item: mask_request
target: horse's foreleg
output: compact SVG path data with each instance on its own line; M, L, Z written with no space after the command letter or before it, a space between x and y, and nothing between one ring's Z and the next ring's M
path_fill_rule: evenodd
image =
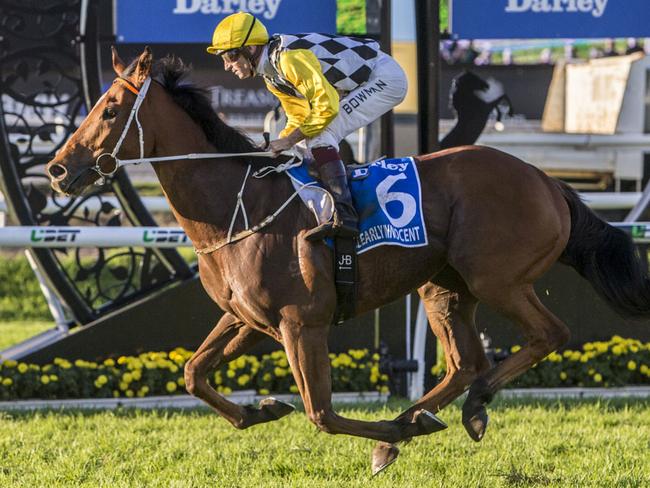
M320 430L332 434L346 434L394 443L406 438L431 433L434 429L439 430L439 423L432 421L429 412L420 412L412 423L403 423L392 421L369 422L344 418L335 413L331 404L331 378L327 344L329 327L325 326L316 327L283 321L280 327L287 356L297 385L304 403L308 417Z
M257 424L277 419L292 412L294 408L290 405L278 401L274 399L265 399L260 404L260 408L237 405L216 392L208 383L208 376L221 365L237 358L248 349L267 336L246 325L233 315L226 313L219 321L213 330L186 364L184 374L187 391L205 402L234 426L241 429Z

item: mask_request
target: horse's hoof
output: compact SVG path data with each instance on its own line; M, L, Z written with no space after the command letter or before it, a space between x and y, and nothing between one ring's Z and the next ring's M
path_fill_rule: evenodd
M481 441L484 436L487 426L489 418L484 406L481 406L472 416L466 415L464 413L462 422L469 436L476 442Z
M296 408L294 405L280 401L273 397L267 397L269 398L262 399L259 403L260 410L267 414L275 420L279 419L293 412Z
M447 424L432 413L423 409L415 414L414 419L420 430L419 435L426 435L446 429L448 427Z
M399 449L393 444L383 442L379 442L372 451L372 475L375 476L384 470L389 466L396 461L399 454Z

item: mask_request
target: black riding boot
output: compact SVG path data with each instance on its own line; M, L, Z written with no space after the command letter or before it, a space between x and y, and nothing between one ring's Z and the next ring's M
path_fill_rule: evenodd
M334 198L336 211L332 221L320 225L312 229L305 234L305 239L312 241L320 240L326 237L332 237L336 236L347 237L358 237L359 233L358 228L358 216L356 210L353 205L350 191L348 185L346 173L343 162L339 159L320 164L317 166L321 181L324 187L331 193Z

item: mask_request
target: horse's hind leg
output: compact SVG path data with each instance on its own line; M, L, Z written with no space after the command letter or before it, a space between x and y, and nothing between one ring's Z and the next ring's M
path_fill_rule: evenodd
M259 409L248 406L241 406L231 402L214 390L207 381L208 375L221 365L239 357L244 352L264 338L268 336L246 325L233 315L226 313L219 321L217 325L186 364L184 374L187 392L203 400L234 426L241 429L249 427L256 424L278 419L294 410L293 406L271 398L262 400Z
M487 423L487 417L485 406L496 392L507 383L527 370L550 353L568 341L570 333L566 325L545 308L535 293L532 283L509 289L500 289L491 286L484 301L498 310L523 328L528 341L520 350L481 376L471 385L468 396L463 407L463 423L471 438L478 442L483 437Z
M463 280L453 269L448 267L435 278L438 284L428 283L417 290L424 305L431 328L443 347L447 366L445 378L395 420L402 422L410 422L415 414L422 409L435 413L443 408L465 391L480 374L489 368L489 363L476 330L474 322L477 300L468 290ZM378 472L394 461L399 452L395 446L379 443L373 451L373 471Z
M397 418L400 419L410 419L417 410L424 408L433 412L439 411L465 391L480 374L489 368L490 364L485 354L475 326L475 313L478 302L471 294L462 280L453 269L448 268L443 272L445 275L444 286L429 283L421 287L418 292L423 302L432 331L440 341L444 351L447 368L445 376L441 382Z

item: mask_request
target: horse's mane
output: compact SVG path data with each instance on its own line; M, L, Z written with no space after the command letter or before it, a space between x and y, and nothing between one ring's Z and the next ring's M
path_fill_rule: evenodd
M238 130L226 124L218 115L212 107L208 90L194 85L186 79L192 67L184 63L178 56L169 55L156 61L152 71L152 78L159 82L166 90L174 101L178 105L202 128L208 140L214 144L218 151L235 153L242 152L251 152L260 150L249 138ZM122 75L127 77L135 68L137 60L128 67Z

